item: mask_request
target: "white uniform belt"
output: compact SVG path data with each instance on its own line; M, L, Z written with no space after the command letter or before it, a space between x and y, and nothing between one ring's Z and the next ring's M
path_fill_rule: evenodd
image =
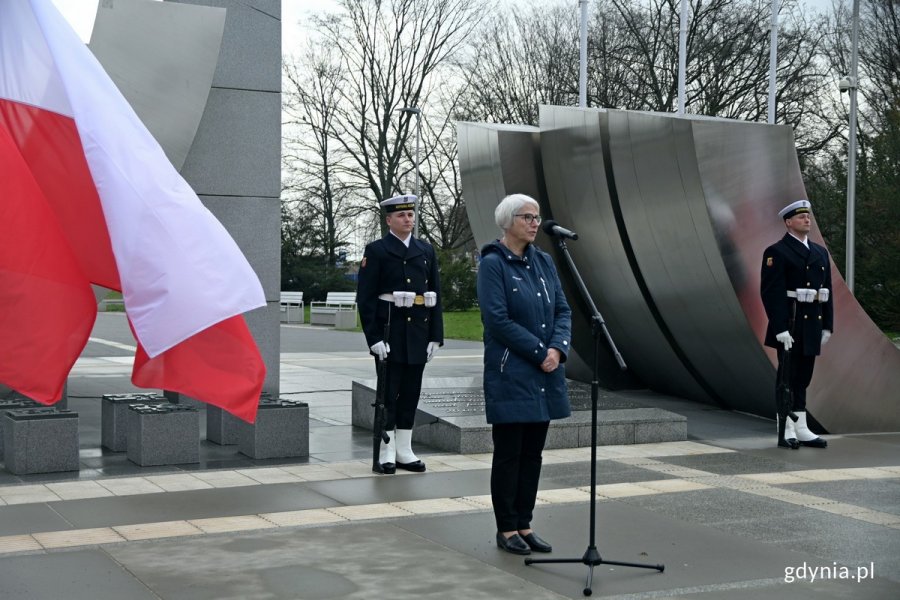
M393 293L383 293L378 296L379 299L385 301L393 303L395 301ZM414 305L425 305L425 299L423 295L416 294L414 301Z
M797 295L796 291L789 290L785 293L787 293L787 297L796 298L797 296Z

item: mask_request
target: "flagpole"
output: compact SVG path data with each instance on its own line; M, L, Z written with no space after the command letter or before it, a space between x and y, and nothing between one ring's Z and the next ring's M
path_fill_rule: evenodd
M683 115L685 111L685 99L686 95L685 90L686 51L687 18L688 0L681 0L680 13L679 44L678 90L678 106L677 115Z
M854 0L853 5L851 44L851 71L848 88L850 104L848 153L847 192L846 257L846 268L845 279L850 292L854 293L855 263L855 189L857 142L857 97L858 63L859 7L859 0Z
M779 0L772 0L770 28L770 64L769 81L767 122L770 124L775 124L776 105L775 107L776 95L777 48L778 38L778 22Z
M580 10L580 31L579 80L579 106L583 107L587 107L587 16L588 0L579 0Z

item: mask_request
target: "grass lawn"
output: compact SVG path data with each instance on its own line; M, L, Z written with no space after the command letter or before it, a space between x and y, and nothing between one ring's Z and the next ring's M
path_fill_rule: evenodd
M444 324L444 339L450 339L477 341L481 341L483 331L479 309L471 309L466 311L443 312ZM304 322L308 324L310 321L310 307L307 303L304 308L305 314L305 318ZM361 326L355 327L355 331L361 331Z

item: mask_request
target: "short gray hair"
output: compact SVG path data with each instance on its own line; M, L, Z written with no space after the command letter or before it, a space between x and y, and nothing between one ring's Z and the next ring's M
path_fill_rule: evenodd
M539 211L540 207L538 202L530 196L523 194L513 194L506 197L499 203L495 209L495 222L500 229L505 232L511 227L515 216L525 204L531 204Z

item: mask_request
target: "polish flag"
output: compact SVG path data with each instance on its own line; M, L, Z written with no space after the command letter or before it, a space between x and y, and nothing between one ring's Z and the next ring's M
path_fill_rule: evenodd
M266 369L241 313L266 305L259 279L231 237L177 172L106 73L49 0L1 0L0 5L0 212L3 231L19 226L20 247L0 249L0 381L46 404L56 401L69 369L86 343L97 309L85 310L84 291L90 282L121 291L138 347L132 378L135 385L177 391L220 407L245 420L253 422ZM49 323L43 323L51 307L63 311Z

